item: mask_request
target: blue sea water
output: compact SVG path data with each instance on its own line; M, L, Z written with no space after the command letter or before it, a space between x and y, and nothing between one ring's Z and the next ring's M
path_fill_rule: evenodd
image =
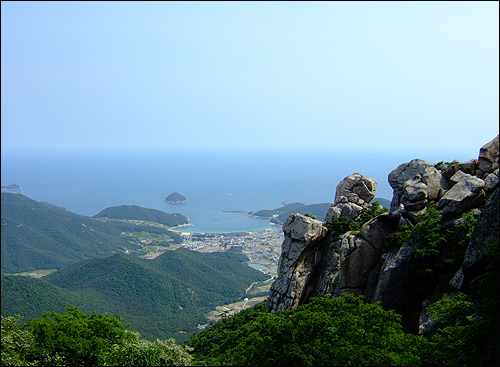
M68 152L2 152L1 163L1 185L17 184L23 187L23 194L32 199L62 207L81 215L92 216L108 207L122 205L133 205L160 210L169 213L180 213L188 217L194 226L185 229L192 232L219 233L261 231L271 227L266 220L249 218L240 213L227 213L222 210L239 210L245 212L279 208L283 201L295 201L310 204L333 202L337 184L349 174L359 172L378 181L377 197L392 199L392 190L387 181L388 174L400 164L409 160L391 155L337 154L330 152L223 152L191 152L186 150L173 152ZM172 192L179 192L191 201L184 204L167 204L162 201Z

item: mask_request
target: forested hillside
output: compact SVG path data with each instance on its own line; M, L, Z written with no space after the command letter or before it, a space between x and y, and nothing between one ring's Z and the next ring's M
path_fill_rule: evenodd
M330 207L331 203L313 204L308 205L301 203L292 203L275 209L269 210L261 210L254 212L249 213L249 214L257 217L268 218L275 216L271 221L277 224L282 224L289 216L291 214L295 212L302 214L309 214L315 217L320 218L324 218Z
M171 214L153 209L148 209L133 205L124 205L120 206L110 207L103 210L94 216L94 218L107 218L124 220L122 219L134 220L151 221L163 224L169 227L173 227L188 223L188 218L178 213Z
M152 233L161 233L166 238L178 243L180 239L179 235L164 228L148 226L140 226L129 223L113 221L104 221L78 215L57 207L37 202L22 195L17 194L1 193L1 222L2 226L1 247L1 267L2 273L13 273L29 271L40 269L59 269L80 260L109 256L114 253L143 248L140 244L120 235L124 232L135 233L145 231Z
M218 305L236 301L244 297L246 288L253 282L267 279L266 275L246 265L246 256L240 253L201 253L183 249L168 251L152 260L148 260L129 255L119 254L106 258L83 261L55 272L41 279L29 279L21 277L2 276L2 308L7 315L19 313L26 318L36 318L49 311L62 311L67 303L76 306L87 312L108 313L122 317L146 337L151 339L176 336L177 331L193 332L199 323L206 323L206 314Z

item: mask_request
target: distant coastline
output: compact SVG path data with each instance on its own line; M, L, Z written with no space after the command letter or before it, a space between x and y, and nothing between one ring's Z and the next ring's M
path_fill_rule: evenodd
M19 194L23 193L23 188L16 184L10 184L12 185L4 186L2 184L1 188L1 192L14 193L19 193Z

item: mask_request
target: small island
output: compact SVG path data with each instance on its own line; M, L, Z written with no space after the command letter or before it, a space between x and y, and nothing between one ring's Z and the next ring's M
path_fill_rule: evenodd
M172 193L164 200L165 203L172 204L180 204L185 203L189 201L186 197L176 192Z

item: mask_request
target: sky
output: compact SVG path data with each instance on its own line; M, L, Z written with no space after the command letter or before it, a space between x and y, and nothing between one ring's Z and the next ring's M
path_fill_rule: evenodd
M73 150L125 149L150 150L161 149L286 151L295 149L369 152L428 151L463 151L473 159L479 148L498 134L499 106L499 2L105 2L16 2L1 1L1 151L66 149Z

